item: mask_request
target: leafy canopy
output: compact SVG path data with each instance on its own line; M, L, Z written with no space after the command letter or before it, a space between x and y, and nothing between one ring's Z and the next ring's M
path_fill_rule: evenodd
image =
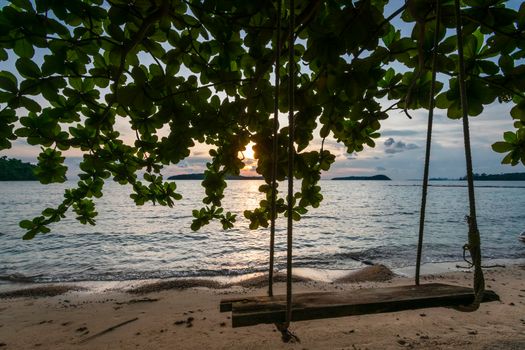
M193 230L216 219L226 228L232 227L236 216L222 210L226 174L238 175L244 164L238 153L253 141L258 172L267 182L259 188L268 197L255 209L244 212L254 228L268 226L272 156L272 119L274 92L271 80L276 51L276 33L281 36L283 53L288 47L286 24L288 19L287 2L283 1L282 28L276 28L278 1L212 0L67 0L14 0L0 11L0 60L14 62L14 69L0 71L0 150L10 148L12 140L25 139L29 144L41 146L37 175L42 183L65 182L64 150L77 149L83 153L80 180L75 188L65 190L63 203L43 211L41 216L19 223L27 232L24 239L49 231L49 224L61 220L71 208L80 222L94 224L96 213L92 198L102 196L104 183L110 178L121 184L132 184L135 204L150 202L171 206L180 198L174 182L164 182L160 173L163 166L183 161L197 143L209 145L211 158L205 174L205 207L194 211ZM295 10L295 120L296 165L293 176L302 182L295 196L294 219L321 202L320 174L329 169L335 158L326 148L313 149L319 139L333 138L353 153L374 146L383 120L389 117L387 111L429 108L430 64L436 20L435 0L410 0L391 15L385 14L386 0L339 1L333 0L297 0ZM462 4L468 92L469 115L477 116L492 102L513 103L511 114L516 130L505 133L504 140L493 145L496 152L506 153L502 163L525 163L525 65L525 4L514 10L501 0L464 0ZM460 118L454 12L452 0L443 0L437 70L441 79L436 105L446 110L450 118ZM287 178L287 127L278 129L277 180ZM286 54L278 60L282 82L279 111L288 112ZM126 144L117 127L127 122L137 135L133 144ZM414 29L408 37L389 22L398 15ZM277 212L284 213L285 198L278 198ZM387 98L393 102L387 109L382 106Z

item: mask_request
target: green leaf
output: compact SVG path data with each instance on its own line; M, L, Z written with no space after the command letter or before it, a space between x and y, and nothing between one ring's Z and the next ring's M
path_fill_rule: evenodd
M498 62L500 67L504 73L507 73L511 71L514 67L514 60L509 56L511 55L501 55Z
M492 145L492 148L495 152L502 153L508 152L512 150L513 148L514 147L510 144L506 142L497 142Z
M40 105L38 103L28 97L22 96L18 98L19 102L19 106L22 107L26 108L28 111L33 112L40 112L42 109Z
M513 162L513 158L512 153L507 154L502 160L501 163L504 164L512 164Z
M30 220L22 220L19 224L20 227L25 229L29 229L28 230L32 228L33 226L33 222Z
M17 54L19 57L24 58L31 58L33 57L35 52L33 47L31 43L26 39L24 38L25 39L20 39L16 41L14 46L13 49L16 55Z
M0 74L0 89L2 89L16 94L18 91L18 83L16 78L12 73L5 71L1 71Z
M29 12L34 12L34 10L30 1L28 0L11 0L11 3L17 7L21 9L23 9Z
M40 68L32 61L27 58L23 57L21 58L20 58L16 61L15 65L18 71L22 76L32 78L39 78L41 75Z
M522 102L512 108L510 113L513 118L514 119L525 120L525 102Z
M508 131L509 132L504 132L504 140L508 143L512 144L517 142L517 137L515 133Z

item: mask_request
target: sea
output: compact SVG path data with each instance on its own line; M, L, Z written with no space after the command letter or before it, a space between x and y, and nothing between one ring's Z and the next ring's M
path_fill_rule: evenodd
M28 241L22 240L23 231L18 225L19 221L37 216L44 208L59 205L65 188L75 187L75 182L43 186L37 182L0 182L0 283L25 282L121 281L185 277L230 277L251 275L267 271L269 255L269 229L250 230L248 220L243 217L243 210L256 208L263 195L257 191L262 182L258 180L228 180L224 208L238 215L234 229L223 230L219 223L213 223L196 231L191 231L192 210L202 207L203 188L197 180L177 181L178 191L184 197L171 208L149 204L137 207L129 197L131 188L110 182L105 185L104 197L96 200L98 214L96 226L83 225L76 221L72 212L60 222L51 226L52 231ZM392 269L410 268L415 265L422 188L420 181L343 181L321 180L324 199L319 208L312 209L295 223L293 231L293 267L298 271L347 271L373 263L381 263ZM525 243L518 240L518 235L525 230L525 182L476 182L478 220L482 243L483 261L525 259ZM468 204L466 183L459 181L432 181L429 188L423 254L423 264L463 262L463 246L467 241L467 224ZM286 262L286 218L280 218L277 223L276 238L276 270L284 270ZM286 191L283 183L280 190Z

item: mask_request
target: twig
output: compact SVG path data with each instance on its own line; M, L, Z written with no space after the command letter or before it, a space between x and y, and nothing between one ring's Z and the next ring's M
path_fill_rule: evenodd
M88 341L105 334L114 330L129 323L133 322L139 319L138 318L138 317L131 319L118 324L108 328L102 331L91 336L80 341L80 343L83 343Z

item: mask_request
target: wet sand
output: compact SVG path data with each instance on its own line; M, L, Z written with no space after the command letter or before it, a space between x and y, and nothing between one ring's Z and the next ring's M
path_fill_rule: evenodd
M90 289L84 285L30 285L23 291L0 292L0 350L7 349L405 349L525 349L525 265L485 269L486 287L498 293L502 301L482 304L479 310L473 313L465 313L445 308L433 308L410 311L299 322L293 323L291 329L300 339L300 343L284 344L273 325L260 325L252 327L232 329L230 314L219 312L219 303L222 298L250 295L262 295L266 293L266 281L264 277L257 277L235 284L221 284L215 281L179 280L131 283L127 288ZM413 283L411 279L392 275L384 268L372 267L367 271L354 272L333 283L319 282L297 277L294 283L294 292L353 290L357 288L391 286ZM422 282L439 282L470 286L472 277L471 272L449 272L423 276ZM276 293L284 293L284 283L277 282Z

